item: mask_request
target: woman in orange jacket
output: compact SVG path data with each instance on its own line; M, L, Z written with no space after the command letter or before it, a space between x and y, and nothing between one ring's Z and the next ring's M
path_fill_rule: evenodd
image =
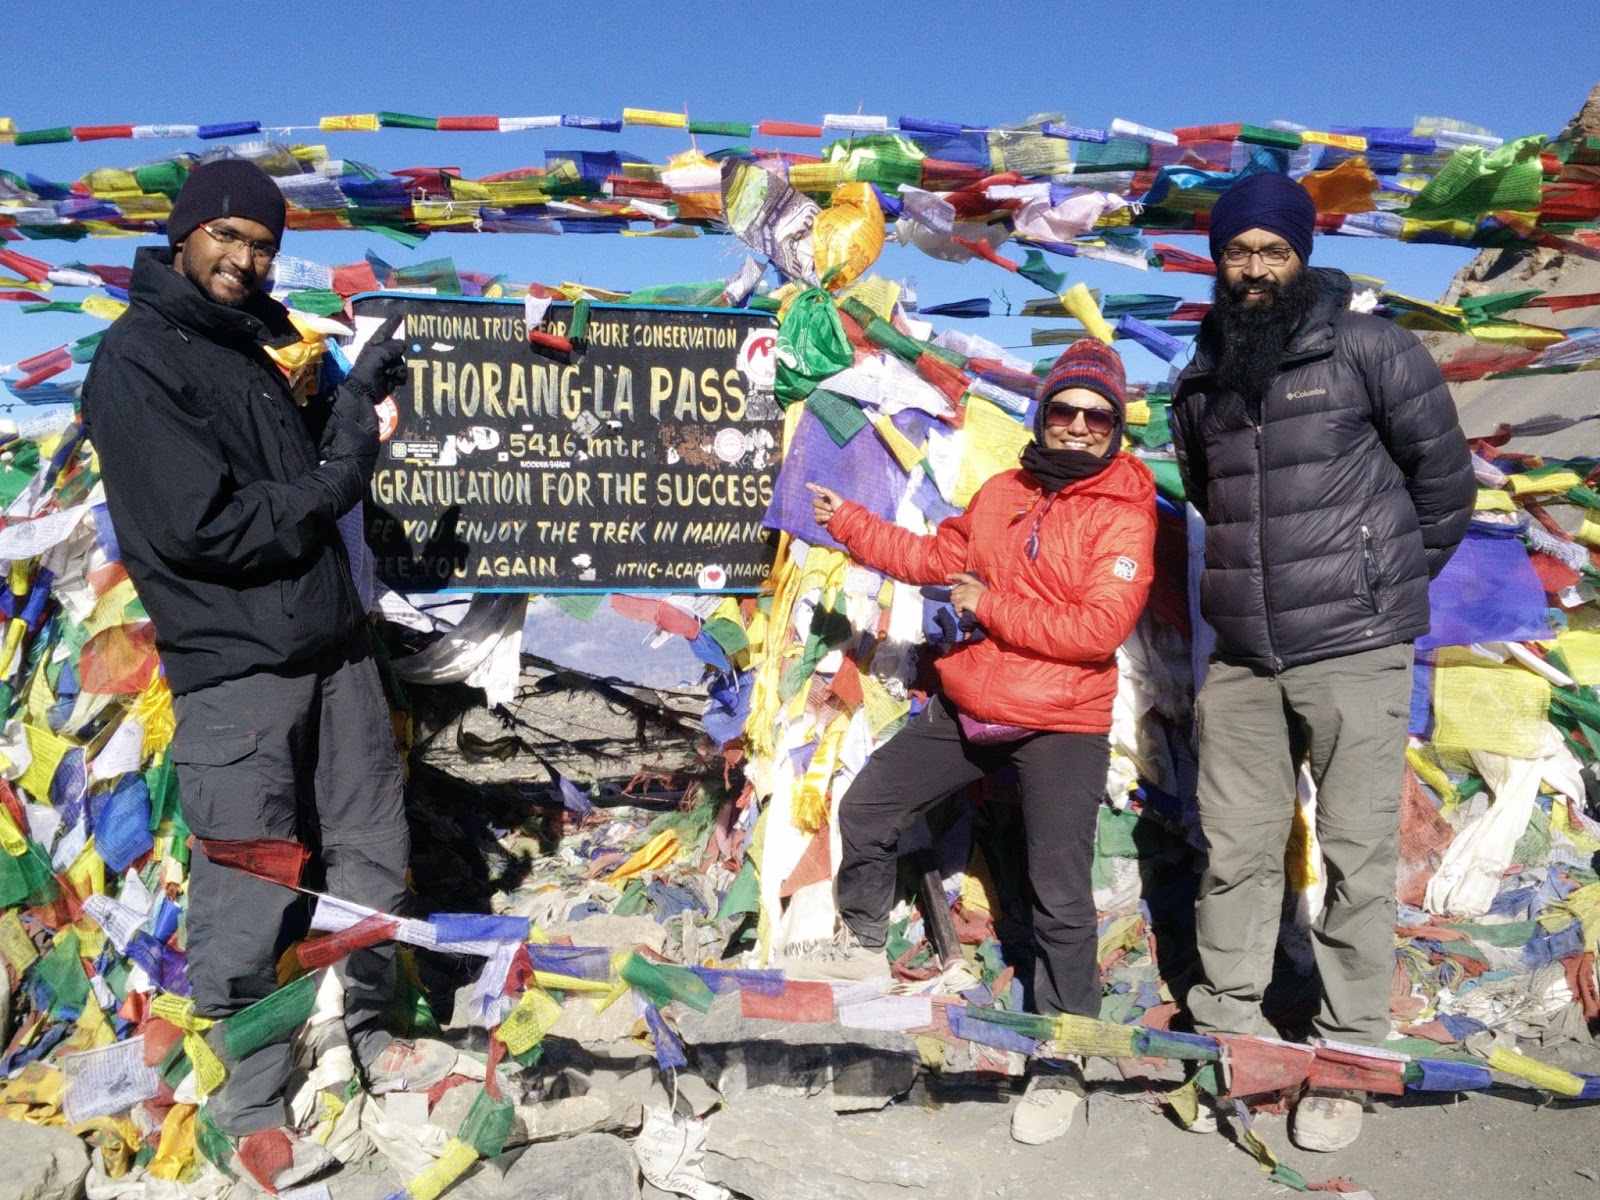
M883 948L894 893L897 839L917 816L1001 764L1016 768L1025 824L1035 944L1034 1003L1038 1012L1099 1016L1101 993L1091 872L1098 805L1105 788L1118 647L1132 630L1150 591L1156 522L1153 479L1146 465L1119 449L1125 414L1125 373L1118 354L1095 339L1082 339L1061 355L1039 389L1033 441L1022 453L1020 468L995 475L978 490L966 511L923 536L891 524L827 488L812 484L814 518L861 563L911 584L947 584L966 638L936 662L941 688L916 718L876 752L843 797L838 817L843 851L835 886L842 923L831 957L844 977L885 974ZM1070 1063L1058 1072L1034 1071L1012 1122L1012 1137L1030 1144L1065 1134L1083 1097L1082 1073Z

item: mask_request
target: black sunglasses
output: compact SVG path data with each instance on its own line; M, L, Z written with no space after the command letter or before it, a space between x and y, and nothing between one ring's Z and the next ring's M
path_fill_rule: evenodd
M1118 420L1116 412L1110 409L1080 407L1063 401L1048 402L1044 424L1049 427L1069 427L1077 417L1082 417L1085 427L1090 433L1101 436L1111 433L1117 426Z

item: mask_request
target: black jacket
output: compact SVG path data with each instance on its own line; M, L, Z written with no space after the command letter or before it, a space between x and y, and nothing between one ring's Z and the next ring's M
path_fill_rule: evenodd
M109 510L125 566L152 621L170 688L176 694L261 671L283 673L345 653L364 621L335 518L358 499L366 483L346 460L319 465L318 437L262 346L291 332L283 306L261 294L239 310L216 304L174 269L170 250L145 248L136 255L128 311L108 329L81 393L84 419L98 455Z
M1207 519L1206 552L1201 588L1201 611L1217 633L1219 655L1226 661L1270 671L1413 640L1429 631L1428 583L1452 555L1471 518L1476 487L1470 457L1450 394L1431 356L1411 333L1381 318L1348 311L1351 286L1342 271L1312 269L1321 291L1316 306L1290 340L1285 359L1257 413L1236 393L1213 391L1216 332L1209 319L1202 325L1195 358L1178 379L1171 410L1174 443L1187 495Z

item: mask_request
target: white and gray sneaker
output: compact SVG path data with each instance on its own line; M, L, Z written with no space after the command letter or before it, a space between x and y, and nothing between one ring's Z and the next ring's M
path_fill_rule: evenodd
M869 947L862 944L847 924L840 922L839 928L831 941L811 952L785 957L781 965L787 977L792 980L826 982L864 982L881 983L886 987L893 981L884 947Z
M1058 1139L1068 1132L1086 1096L1086 1087L1080 1066L1074 1061L1044 1062L1036 1059L1030 1066L1030 1075L1025 1091L1012 1115L1009 1134L1014 1141L1029 1145L1039 1145Z

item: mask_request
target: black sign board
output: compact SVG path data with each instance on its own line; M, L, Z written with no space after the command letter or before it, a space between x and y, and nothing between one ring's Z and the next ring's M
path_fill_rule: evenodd
M368 502L367 534L383 581L403 591L667 591L754 590L765 577L772 553L760 527L777 468L782 418L769 389L777 330L771 315L744 310L592 305L586 331L570 354L529 343L523 302L465 299L386 292L361 295L352 301L359 328L394 315L403 315L409 380L381 413L384 439ZM565 335L573 307L555 304L545 313L540 332Z

